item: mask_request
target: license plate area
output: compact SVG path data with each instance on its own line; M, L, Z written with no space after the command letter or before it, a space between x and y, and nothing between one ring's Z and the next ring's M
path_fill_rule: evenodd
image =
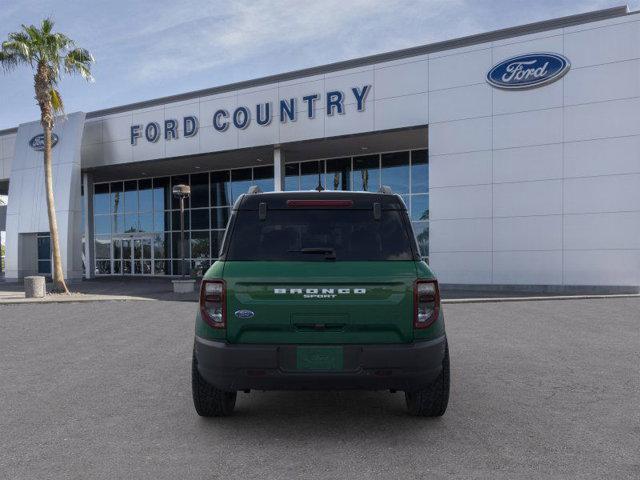
M296 369L300 371L340 371L344 370L344 352L342 346L298 346L296 349Z

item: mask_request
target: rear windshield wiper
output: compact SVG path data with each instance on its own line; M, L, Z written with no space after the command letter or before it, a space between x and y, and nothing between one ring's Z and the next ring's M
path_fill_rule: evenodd
M289 252L295 252L307 254L325 254L325 259L336 259L335 249L330 247L306 247L308 248L303 248L299 250L289 250Z

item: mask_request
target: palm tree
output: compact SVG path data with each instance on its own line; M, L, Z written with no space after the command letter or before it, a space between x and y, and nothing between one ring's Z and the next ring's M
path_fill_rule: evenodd
M52 139L52 131L57 114L63 113L63 103L57 87L63 71L68 74L79 74L88 81L92 80L90 68L94 59L86 49L76 47L75 43L65 35L52 32L54 22L48 18L43 20L40 27L22 25L22 31L10 33L7 40L3 42L0 48L0 63L7 72L21 65L30 66L34 73L35 98L41 111L41 122L44 132L44 166L48 216L53 254L53 291L68 293L62 269L59 244L59 239L54 202L51 159Z

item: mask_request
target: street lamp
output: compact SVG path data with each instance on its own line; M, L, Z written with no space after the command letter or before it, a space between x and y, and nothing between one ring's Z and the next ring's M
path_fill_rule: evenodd
M181 275L183 279L185 276L185 257L184 246L185 242L184 225L184 204L185 200L189 197L191 192L189 185L179 184L180 185L175 185L172 189L173 196L180 200L180 215L181 237L180 254L181 252Z

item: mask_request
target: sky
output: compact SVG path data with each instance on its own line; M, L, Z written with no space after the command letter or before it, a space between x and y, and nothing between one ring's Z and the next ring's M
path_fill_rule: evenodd
M44 16L51 16L56 23L56 29L74 39L78 45L90 50L96 60L93 70L95 81L89 84L78 78L64 77L60 87L66 112L91 111L270 75L542 20L625 4L620 0L322 0L172 1L159 0L61 1L0 0L0 40L6 40L8 33L19 30L21 24L39 23ZM39 115L33 96L32 72L25 67L8 72L0 71L0 129L15 127L21 123L37 120ZM640 0L627 1L631 11L640 8Z

